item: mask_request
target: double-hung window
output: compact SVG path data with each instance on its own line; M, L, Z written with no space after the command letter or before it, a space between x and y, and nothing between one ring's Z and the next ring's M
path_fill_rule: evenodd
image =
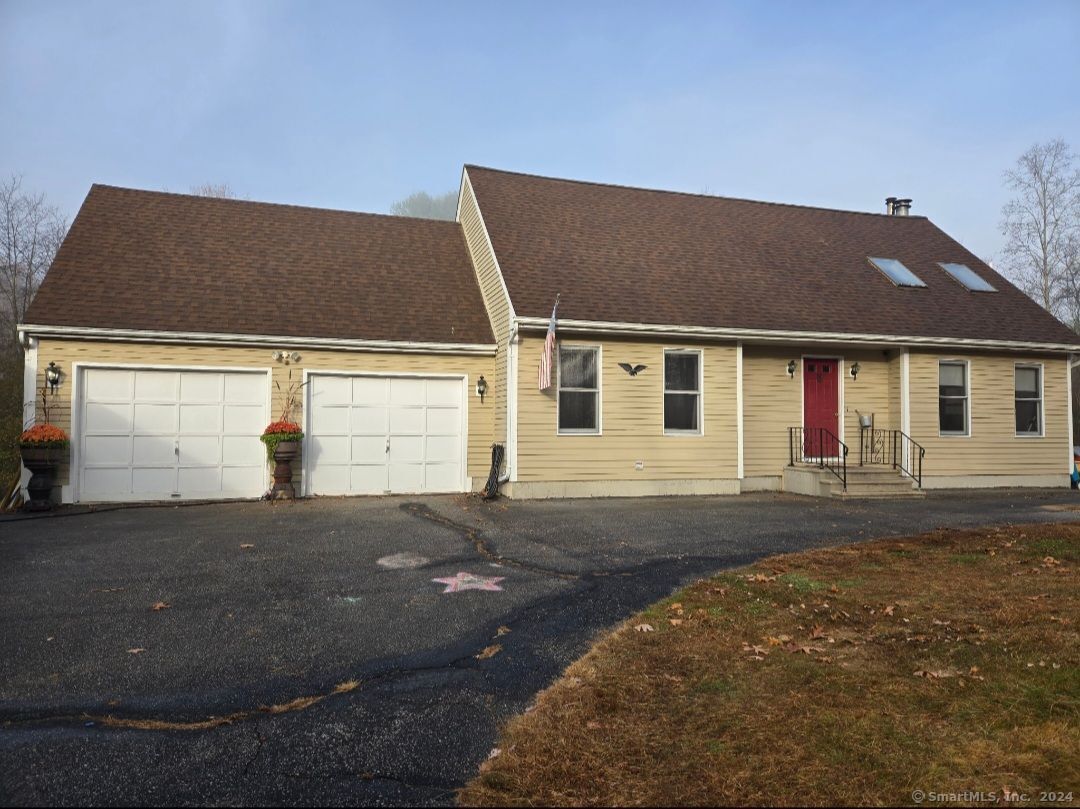
M969 393L968 364L964 361L939 361L939 435L965 436L969 435Z
M669 350L664 353L664 434L701 434L701 351Z
M599 347L567 346L560 345L558 351L558 433L600 433Z
M1017 436L1042 436L1042 367L1037 365L1017 365L1015 369L1015 427Z

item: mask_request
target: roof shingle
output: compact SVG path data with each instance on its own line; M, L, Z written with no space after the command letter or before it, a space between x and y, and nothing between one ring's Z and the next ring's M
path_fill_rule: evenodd
M518 316L548 318L557 293L562 293L559 318L589 321L728 328L1080 344L1079 337L926 218L852 212L563 180L470 166L466 167ZM868 262L869 255L899 259L927 284L925 288L896 287ZM972 293L948 275L937 262L962 262L998 289L997 293Z
M93 185L25 319L30 324L141 330L489 345L494 341L461 230L457 223L172 194Z

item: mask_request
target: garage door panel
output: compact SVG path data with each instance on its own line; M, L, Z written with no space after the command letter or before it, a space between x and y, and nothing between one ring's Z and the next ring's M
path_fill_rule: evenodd
M134 373L130 371L95 369L87 372L84 381L86 399L104 402L110 401L129 402L133 394Z
M382 436L386 434L389 422L389 409L384 406L355 406L350 409L350 429L353 434L378 435Z
M178 491L193 494L219 492L222 488L222 471L220 466L192 467L185 467L181 466L178 475Z
M347 407L335 406L317 407L313 402L311 417L312 433L329 434L344 436L349 433L349 411Z
M85 442L85 451L88 456L94 459L94 465L120 465L127 467L132 463L132 438L128 435L120 436L89 436Z
M136 402L176 401L178 393L179 377L177 373L154 371L135 371L134 397Z
M460 406L462 383L457 380L429 380L426 392L426 403L430 406L447 406L456 407Z
M146 495L169 496L176 491L177 471L175 467L164 468L160 467L145 467L136 465L132 470L132 493L139 495Z
M374 494L381 494L386 492L388 488L387 479L387 467L383 465L373 465L359 464L348 467L349 474L346 488L339 490L343 493Z
M132 480L132 469L126 466L122 468L89 468L84 471L83 480L83 493L89 497L95 499L121 492L130 491Z
M179 406L172 404L154 404L135 402L134 407L134 432L138 434L147 434L166 433L170 435L175 435L178 423L177 416Z
M392 378L390 382L390 404L395 405L407 405L424 404L427 380L423 379L401 378Z
M221 442L219 436L193 436L181 435L178 440L179 450L179 462L181 466L188 465L220 465L222 461L221 454Z
M310 471L312 490L322 494L347 494L350 490L350 467L346 465L321 464Z
M408 464L392 463L388 465L389 477L389 492L415 493L424 491L423 465L419 464Z
M352 403L352 385L350 379L346 377L321 376L314 379L311 388L311 397L313 406L346 405Z
M384 464L386 460L386 441L384 435L372 436L358 436L354 435L347 444L343 439L342 444L351 445L350 461L354 463L363 463Z
M390 446L389 459L390 463L403 462L421 463L424 459L424 450L425 440L423 436L406 436L392 435L390 439Z
M146 465L157 466L176 463L176 448L177 438L173 436L145 436L135 435L132 440L132 461L135 466Z
M267 395L267 380L265 374L249 373L225 374L223 390L224 399L225 403L244 403L265 406Z
M226 436L221 437L222 451L222 463L230 465L254 466L256 471L260 476L264 476L264 468L267 462L265 445L255 436Z
M181 433L212 433L217 434L222 431L222 414L221 407L216 404L183 404L179 405L180 420L179 424Z
M456 409L427 409L426 432L435 435L460 435L461 425L461 418L460 411Z
M246 496L253 491L260 491L265 485L265 474L261 467L243 466L233 467L228 465L221 468L221 490L225 495L234 496Z
M347 464L349 460L349 446L348 439L344 436L317 436L313 435L308 442L308 449L311 455L308 465L321 464Z
M456 463L429 463L425 465L426 491L441 491L446 492L461 490L461 477L460 466Z
M352 403L358 405L385 405L389 398L389 380L383 378L359 376L351 379Z
M264 407L259 405L247 405L225 404L223 408L223 432L230 434L250 434L253 430L253 425L260 424L255 432L260 433L265 426Z
M406 434L410 433L418 435L424 433L424 409L420 407L413 408L407 407L395 407L390 410L389 431L393 434Z
M459 462L461 457L461 441L459 436L435 436L429 435L426 440L426 462Z
M223 374L191 373L180 373L180 403L211 403L215 405L222 401Z
M132 429L132 406L128 403L89 402L85 407L83 422L85 432L117 432L130 433Z

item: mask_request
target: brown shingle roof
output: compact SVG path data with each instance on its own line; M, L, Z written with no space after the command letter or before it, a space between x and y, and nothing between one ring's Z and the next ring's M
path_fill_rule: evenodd
M135 190L93 185L25 319L29 324L165 331L224 333L461 344L492 344L494 340L459 224L452 222L385 216Z
M1080 338L926 218L852 212L562 180L466 166L517 315L548 318L557 292L561 292L560 319L709 327L1080 344ZM868 255L899 259L926 283L926 288L898 288L868 263ZM949 276L936 262L962 262L1001 291L973 294Z

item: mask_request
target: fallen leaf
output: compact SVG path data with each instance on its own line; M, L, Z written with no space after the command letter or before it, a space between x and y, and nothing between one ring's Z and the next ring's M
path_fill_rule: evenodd
M675 618L670 618L669 623L673 626L678 626L683 623L683 619Z
M755 655L762 656L769 654L770 649L757 645L751 645L744 642L742 649L745 652L749 652Z
M768 576L762 573L758 573L756 574L752 574L745 577L747 581L754 582L771 582L776 581L778 577L776 575Z
M499 644L494 644L484 648L481 652L474 656L476 659L481 660L488 659L495 656L502 650L502 646Z
M488 761L497 757L501 754L501 749L496 747L491 750L487 757Z
M589 720L586 725L587 729L592 730L597 730L602 728L602 725L598 722L593 720Z
M667 608L670 610L681 610L682 608L682 604L680 603L673 603Z
M1060 560L1058 560L1051 556L1047 556L1042 559L1043 567L1050 567L1057 566L1061 564Z
M497 628L496 636L502 636L511 632L510 628L504 625Z
M815 625L812 630L810 634L811 639L822 639L826 637L826 633L822 625Z
M634 630L638 632L653 632L654 628L651 624L644 623L634 626Z
M895 605L888 605L883 609L883 613L888 616L894 615Z
M136 654L140 654L145 652L146 650L145 648L138 647L134 648L127 649L127 653L135 655Z
M160 611L168 609L172 606L168 603L163 601L158 601L152 605L150 609L153 611Z
M240 549L250 549L256 546L253 545L255 544L249 543L244 543L239 545Z

